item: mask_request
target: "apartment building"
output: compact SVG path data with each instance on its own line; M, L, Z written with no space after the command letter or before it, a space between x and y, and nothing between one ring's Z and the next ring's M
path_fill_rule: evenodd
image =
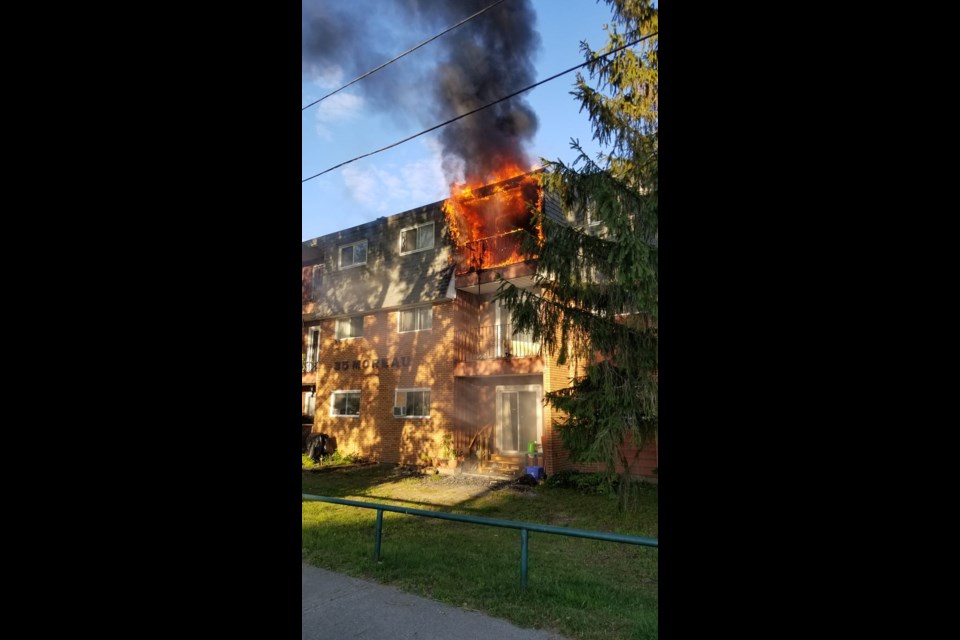
M525 203L535 203L554 219L565 219L553 198L544 198L535 176L527 175L481 189L457 201L438 202L304 242L302 249L302 318L303 322L302 401L304 419L314 433L325 433L334 438L338 449L381 462L411 464L438 456L445 436L466 453L471 444L523 465L530 442L536 442L538 461L548 475L572 466L551 424L555 416L543 400L546 392L567 386L574 371L559 364L528 336L512 330L509 314L494 298L501 277L522 288L534 287L534 265L525 261L518 248L523 234L539 233L531 227ZM656 465L656 450L641 452L639 474L648 476Z

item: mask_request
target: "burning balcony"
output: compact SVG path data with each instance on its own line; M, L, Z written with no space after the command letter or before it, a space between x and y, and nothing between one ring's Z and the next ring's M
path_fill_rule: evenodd
M457 276L481 271L486 269L519 263L526 260L521 251L522 242L527 234L526 229L516 229L499 235L467 242L458 247L454 255L455 266L455 272Z
M533 213L542 207L542 191L537 175L527 173L474 189L468 187L454 188L452 196L442 205L455 246L453 258L456 276L464 275L524 262L533 256L524 255L521 250L523 239L528 235L542 236L542 231L533 221Z

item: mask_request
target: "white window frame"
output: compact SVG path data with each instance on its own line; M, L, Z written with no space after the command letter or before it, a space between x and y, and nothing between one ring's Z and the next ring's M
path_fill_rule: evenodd
M422 305L415 307L409 308L398 311L398 333L408 333L432 330L433 305ZM402 328L402 317L405 312L416 312L415 317L415 322L416 328L404 331ZM425 309L429 309L430 313L430 327L424 329L420 327L421 321L420 312Z
M321 338L321 328L318 324L307 327L308 333L308 341L306 359L306 363L308 366L308 372L315 372L317 368L316 366L319 361Z
M597 217L596 206L587 208L586 226L591 227L597 226L601 224L602 220Z
M432 388L395 388L394 405L394 417L400 419L429 419L432 405ZM430 392L430 407L427 408L428 413L420 415L410 415L406 414L402 415L397 415L396 410L398 407L398 394L402 392L405 393Z
M312 279L311 285L313 289L315 299L319 298L319 294L322 287L324 272L324 264L317 264L313 266Z
M598 225L602 222L598 216L596 202L591 200L586 204L584 215L584 226L589 227L594 227Z
M398 254L402 256L433 249L435 246L435 222L429 222L405 228L400 230L400 234L398 240L400 250ZM406 251L403 251L403 234L412 230L417 230L417 242L418 248ZM419 239L421 234L420 230L427 227L432 227L429 235L430 241L430 245L426 247L419 247Z
M336 390L330 393L330 417L353 418L360 418L360 412L359 408L362 397L361 390ZM358 414L341 414L335 411L336 403L336 397L339 395L352 394L355 393L358 395Z
M364 321L363 320L364 316L354 316L336 319L335 326L335 338L338 340L349 340L363 337L364 326L363 328ZM349 325L352 329L353 320L358 317L361 318L360 324L361 324L361 335L352 335L341 337L341 332L340 327L345 323Z
M304 392L304 408L303 406L304 414L301 415L315 416L315 405L316 395L315 391L311 391L307 390L309 391Z
M337 252L338 254L338 268L342 270L360 266L367 264L367 260L369 248L367 245L367 240L364 239L359 241L343 245L338 246ZM360 245L364 245L364 262L353 262L352 264L344 266L342 260L343 250L347 248L359 246Z

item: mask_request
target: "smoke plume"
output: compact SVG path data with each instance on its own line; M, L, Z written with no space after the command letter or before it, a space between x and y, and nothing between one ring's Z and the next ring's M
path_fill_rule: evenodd
M350 87L347 91L361 92L368 103L393 117L398 123L431 126L479 107L535 82L534 56L541 45L531 0L508 0ZM354 0L345 3L332 0L302 0L302 73L330 77L342 72L343 84L491 4L494 0L397 0L393 2ZM437 130L442 149L443 169L448 181L482 185L492 180L496 172L511 164L528 171L532 163L525 149L537 130L537 116L521 94Z

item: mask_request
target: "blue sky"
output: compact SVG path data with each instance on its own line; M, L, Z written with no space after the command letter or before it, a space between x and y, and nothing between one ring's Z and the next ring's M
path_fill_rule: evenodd
M442 171L437 138L438 130L376 155L353 162L302 184L302 241L441 200L449 196L449 186ZM372 107L360 88L362 81L302 112L302 175L303 179L339 163L394 142L427 128L417 120L416 105L399 105L393 114ZM611 19L607 3L593 0L532 0L542 45L535 56L536 82L582 62L578 42L586 39L595 50L606 42L602 27ZM579 105L569 93L576 74L572 72L523 94L539 119L538 131L528 149L532 157L572 161L575 155L569 148L569 138L577 138L593 155L598 147L593 143L587 114L579 112ZM302 106L353 79L334 67L314 68L304 75L302 85ZM437 39L376 73L389 74L400 64L424 64L430 60L431 49L441 40ZM394 56L434 35L440 30L409 30L402 34L403 45L392 52ZM456 39L459 29L445 35L440 39Z

